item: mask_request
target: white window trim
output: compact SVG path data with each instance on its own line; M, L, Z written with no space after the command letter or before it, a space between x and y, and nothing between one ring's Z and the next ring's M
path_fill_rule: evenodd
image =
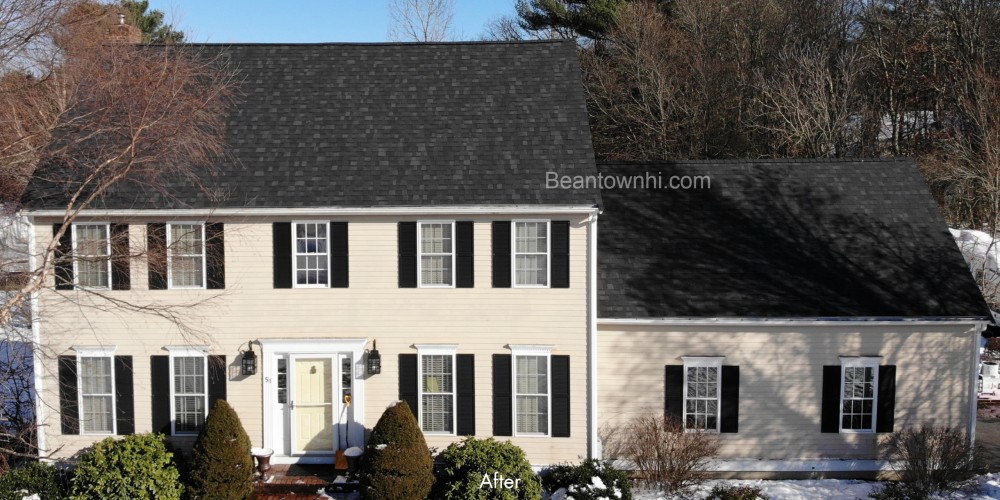
M73 281L74 286L86 290L112 290L112 256L110 223L106 222L74 222L71 226ZM78 258L80 257L77 247L77 226L104 226L106 231L107 239L107 276L108 283L106 287L95 287L91 286L85 287L79 284Z
M77 379L77 395L79 431L81 435L117 435L117 408L115 366L115 358L116 346L103 347L99 346L74 346L73 348L76 353ZM111 406L112 428L111 432L86 432L84 429L84 423L85 419L83 413L84 409L83 400L82 367L81 358L110 358L110 373L112 382L111 389Z
M511 288L551 288L551 267L552 262L551 241L551 220L547 219L515 219L511 221ZM518 223L542 223L543 221L546 225L546 285L540 285L535 284L519 285L517 282L517 257L516 244L517 240L516 227ZM533 255L537 253L524 253L527 255Z
M417 223L417 282L419 288L455 288L457 263L456 250L457 243L455 229L455 220L418 220ZM422 224L446 224L451 226L451 236L452 246L450 255L452 260L451 271L451 284L424 284L422 272L422 259L423 255L422 246ZM448 254L443 252L441 253L428 253L429 256L443 256Z
M685 432L703 432L716 433L720 432L721 420L721 408L722 404L721 397L722 389L721 385L722 377L722 365L726 357L682 356L683 363L683 386L681 422ZM687 369L692 367L696 368L700 367L717 368L716 387L716 393L717 407L716 414L716 425L715 429L688 429L686 424L687 420L687 410L688 392Z
M512 415L512 428L514 437L550 437L552 430L552 391L551 354L553 349L553 345L509 345L512 355L511 373ZM522 433L517 431L517 360L518 356L538 356L546 358L546 380L547 424L545 433Z
M196 435L199 433L190 431L178 433L176 429L175 380L174 359L177 357L202 357L205 380L204 395L204 399L205 417L206 421L210 410L209 406L209 393L208 350L207 346L167 346L165 347L169 352L169 362L168 366L169 380L170 413L171 429L171 435L175 436L182 435Z
M427 435L433 435L456 436L457 430L457 344L414 344L418 352L417 374L418 388L417 413L419 426L423 433ZM423 369L422 356L450 356L452 361L452 432L436 431L425 431L423 425Z
M881 356L840 356L841 363L840 376L838 388L839 395L838 422L838 428L840 433L853 434L872 434L876 432L877 424L878 396L879 378L879 368L882 358ZM873 368L872 424L871 429L843 429L843 415L845 368L849 367L854 368L863 367Z
M291 235L292 275L292 288L330 288L330 283L332 280L331 255L332 251L331 244L330 221L326 220L297 220L291 222ZM296 227L300 224L322 224L326 226L326 236L327 244L326 249L327 271L327 282L324 284L299 284L297 280L297 274L298 268L297 263L299 255L315 255L313 254L299 254L297 250L297 234Z
M207 289L207 256L207 245L204 221L168 221L166 224L166 244L168 289ZM202 272L201 280L202 286L175 286L173 283L173 275L172 248L173 244L172 231L172 225L198 225L201 229L201 234L202 250L201 254L202 260L201 272Z

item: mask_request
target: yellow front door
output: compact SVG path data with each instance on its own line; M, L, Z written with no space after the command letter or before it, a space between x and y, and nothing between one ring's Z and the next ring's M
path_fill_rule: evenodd
M293 381L291 406L292 434L293 452L330 452L335 449L333 437L334 409L334 395L333 358L293 357Z

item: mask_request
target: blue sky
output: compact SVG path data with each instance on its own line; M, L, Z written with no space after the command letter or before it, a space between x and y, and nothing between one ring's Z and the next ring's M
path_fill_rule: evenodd
M242 42L371 42L386 41L389 24L388 0L150 0L150 8L161 10L174 25L185 31L188 41L221 43ZM497 16L513 14L515 0L456 0L453 27L462 39L479 39L487 22Z

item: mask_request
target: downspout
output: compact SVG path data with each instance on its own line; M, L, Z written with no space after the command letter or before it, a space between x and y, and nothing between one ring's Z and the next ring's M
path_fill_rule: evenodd
M597 364L598 360L597 351L597 268L597 225L599 212L596 208L589 218L589 250L588 254L589 262L588 283L589 336L588 341L588 384L589 428L588 445L589 459L602 459L602 451L598 433L598 375Z
M978 405L978 385L981 335L988 325L984 322L978 322L973 324L972 333L973 333L972 352L970 358L971 367L970 388L969 392L970 396L970 413L968 427L968 436L973 449L975 445L975 436Z
M43 451L46 450L46 438L44 421L45 417L42 399L43 392L41 338L39 312L38 289L31 291L29 302L32 334L33 378L33 388L32 393L34 400L35 411L36 443L39 456L43 456ZM36 238L36 230L33 216L27 216L26 220L29 233L28 243L29 261L29 272L35 275L37 280L44 273L37 273Z

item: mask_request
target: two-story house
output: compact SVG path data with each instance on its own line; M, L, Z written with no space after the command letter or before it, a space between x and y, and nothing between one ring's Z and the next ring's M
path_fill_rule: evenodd
M513 43L266 45L213 46L244 73L242 97L227 121L232 159L202 181L215 198L185 182L169 186L170 197L124 181L67 226L59 186L31 185L25 204L37 250L60 236L50 284L35 297L33 332L44 347L38 357L40 447L64 458L108 435L160 431L181 447L192 442L215 400L225 398L236 409L254 444L275 449L275 462L330 462L335 450L360 444L385 407L401 398L413 409L430 446L443 447L465 435L513 440L536 466L601 456L600 431L645 411L679 418L689 430L718 432L724 443L719 470L743 473L852 472L881 469L876 443L879 433L926 422L974 431L977 346L988 311L912 161L595 164L575 46L569 41ZM606 179L621 174L663 179L661 186L623 187ZM708 187L671 188L671 178L709 177Z
M218 203L189 185L172 186L170 199L124 181L63 230L52 285L37 297L37 333L51 356L42 360L41 448L64 458L106 435L153 431L165 433L178 443L192 442L216 398L225 398L235 407L255 445L274 448L276 461L328 460L335 449L359 444L390 402L407 400L432 446L443 447L462 435L509 436L539 465L587 456L593 406L588 399L594 280L593 246L599 190L545 189L546 171L596 174L575 47L569 43L234 45L217 48L244 73L243 98L228 120L228 135L234 159L204 181L209 191L229 193ZM39 249L61 229L64 203L59 189L31 191L27 205ZM245 376L240 363L251 349L259 369ZM378 374L366 366L378 352Z

